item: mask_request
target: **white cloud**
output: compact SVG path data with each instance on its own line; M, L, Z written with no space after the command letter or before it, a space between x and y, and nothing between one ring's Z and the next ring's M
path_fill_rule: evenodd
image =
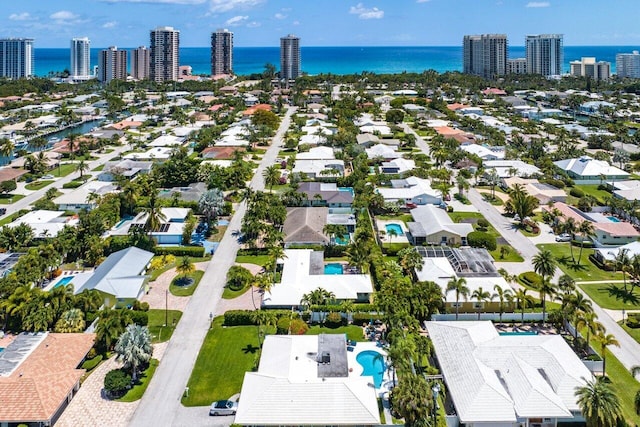
M72 21L78 19L79 16L69 11L66 11L62 10L64 11L59 11L54 13L50 15L51 20L62 21Z
M225 21L225 25L230 26L236 26L241 25L244 21L248 20L249 16L242 16L238 15L228 19L229 20Z
M287 16L287 15L280 13L276 13L274 16L275 19L282 20L288 17Z
M350 7L349 13L358 15L359 19L380 19L384 17L384 11L379 9L376 7L370 8L366 8L363 3L359 3L355 6Z
M102 28L107 29L113 28L117 26L117 22L115 21L111 21L104 23L102 26Z
M431 1L429 0L416 0L417 3L425 3Z
M296 26L300 25L300 21L296 20L292 22L292 25Z
M541 8L550 7L550 2L544 1L534 1L527 3L526 7L529 8Z
M251 28L256 28L261 26L261 23L260 23L256 21L253 21L246 24L246 27Z
M195 5L202 4L206 2L206 0L100 0L108 3L136 3L159 4L170 4L191 5Z
M253 7L259 4L264 2L264 0L210 0L210 11L216 13L225 12L230 11L236 9L248 9Z
M25 12L21 13L17 13L19 14L14 13L9 16L9 19L15 21L25 21L34 19L28 12Z

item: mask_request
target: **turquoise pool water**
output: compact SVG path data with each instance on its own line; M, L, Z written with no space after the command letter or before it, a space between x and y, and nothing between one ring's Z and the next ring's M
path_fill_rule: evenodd
M538 332L536 331L510 331L508 332L499 332L499 335L504 336L508 336L527 335L538 335Z
M345 246L349 244L350 240L350 238L348 234L343 235L345 236L335 236L334 240L336 245L340 245Z
M338 263L332 263L328 264L325 264L324 269L324 274L327 275L342 275L343 273L343 269L342 264Z
M386 224L385 227L387 235L389 234L391 230L394 230L397 236L405 235L404 234L402 227L398 224L393 223L391 224Z
M379 352L371 350L360 352L356 357L356 361L365 369L361 376L373 376L375 388L380 388L382 383L385 370L384 356Z
M617 218L612 216L608 216L609 221L617 223L621 221Z
M353 196L354 194L354 189L351 187L337 187L338 191L345 191L350 192Z
M65 276L67 277L63 277L60 281L55 284L54 288L56 288L60 286L64 286L68 284L72 281L75 276Z

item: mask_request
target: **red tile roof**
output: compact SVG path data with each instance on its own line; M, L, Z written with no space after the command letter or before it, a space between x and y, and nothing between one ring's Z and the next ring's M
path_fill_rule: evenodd
M268 104L257 104L251 107L250 107L243 112L244 117L245 116L253 115L256 111L260 110L271 111L272 107Z
M0 421L24 422L47 421L51 420L78 383L85 371L77 368L93 345L95 334L74 333L66 334L49 333L23 362L7 377L0 377Z

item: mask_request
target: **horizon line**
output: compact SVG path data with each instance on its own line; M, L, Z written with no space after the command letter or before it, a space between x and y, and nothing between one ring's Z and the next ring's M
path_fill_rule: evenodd
M434 47L445 47L462 48L462 45L305 45L300 47L301 49L306 48L388 48L411 48ZM564 48L571 47L609 47L640 48L640 45L619 45L613 44L609 45L605 44L597 45L563 45ZM268 46L234 46L234 48L272 48L279 49L280 47L276 45L270 45ZM34 46L35 49L71 49L68 47L42 47ZM211 48L211 46L204 45L206 46L180 46L180 48ZM90 49L106 49L112 46L118 46L116 45L112 45L103 47L91 46ZM120 49L136 49L142 46L149 47L144 45L132 47L123 47ZM509 46L521 48L525 48L525 45L509 45Z

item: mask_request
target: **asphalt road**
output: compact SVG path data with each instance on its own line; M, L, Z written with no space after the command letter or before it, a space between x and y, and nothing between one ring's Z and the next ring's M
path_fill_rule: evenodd
M198 287L186 308L169 343L162 360L130 422L130 426L191 426L228 425L233 422L233 417L209 417L207 407L187 408L181 405L181 399L200 350L210 326L209 314L214 312L222 294L228 269L234 264L237 252L240 246L234 233L239 230L247 208L243 201L238 207L232 218L225 234L207 268ZM255 190L264 190L263 170L274 163L283 144L284 135L289 126L291 116L297 109L289 108L269 148L265 154L250 183L251 188Z

